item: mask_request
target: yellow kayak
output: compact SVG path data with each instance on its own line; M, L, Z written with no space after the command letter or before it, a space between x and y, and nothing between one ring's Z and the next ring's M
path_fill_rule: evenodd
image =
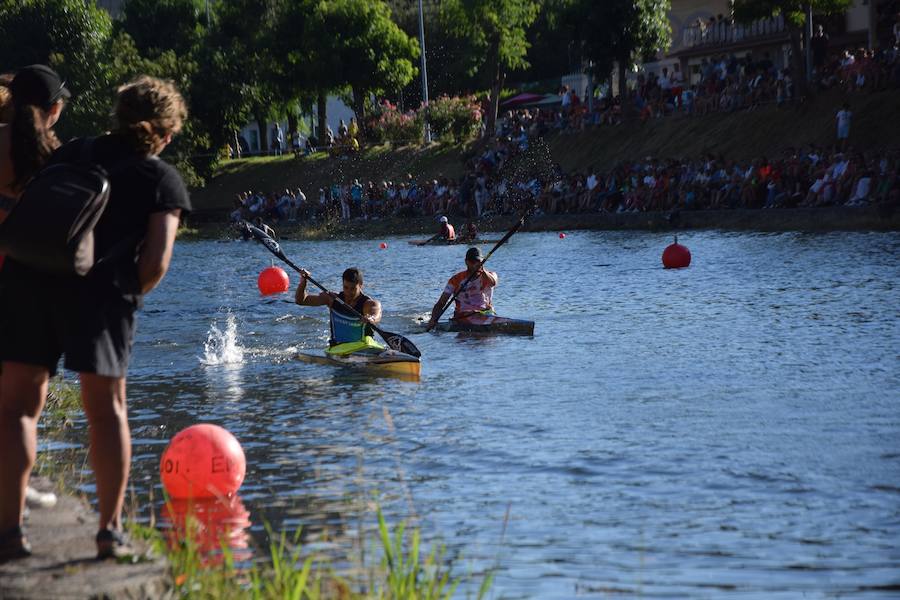
M382 346L369 337L363 341L337 345L325 350L321 354L305 353L299 353L296 358L309 362L321 363L363 369L374 374L396 377L407 380L417 381L420 375L421 361L417 357Z

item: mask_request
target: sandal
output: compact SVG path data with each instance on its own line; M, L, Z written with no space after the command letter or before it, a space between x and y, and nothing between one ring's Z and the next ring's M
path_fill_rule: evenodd
M32 550L20 525L8 530L0 535L0 563L28 557L32 554Z
M121 530L103 529L96 534L97 556L98 561L110 558L120 558L134 555L134 551L125 533Z

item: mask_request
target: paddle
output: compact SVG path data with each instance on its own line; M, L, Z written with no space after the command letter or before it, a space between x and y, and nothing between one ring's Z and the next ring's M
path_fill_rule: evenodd
M438 313L437 317L432 320L435 325L444 313L471 281L480 274L481 268L495 251L504 244L522 227L529 212L528 210L516 223L495 245L482 260L479 269L468 276L453 295L445 304ZM429 323L426 327L426 331L429 331L435 326Z
M436 234L430 238L424 241L420 242L415 245L419 246L423 246L428 244L436 239L441 236L441 233L437 233L439 234Z
M421 357L421 352L410 340L398 334L388 332L373 324L369 325L380 335L391 349L417 357ZM244 221L244 225L254 238L280 259L296 271L302 274L303 270L286 257L277 242L260 229ZM306 279L311 283L324 292L332 295L335 301L339 303L353 315L362 319L362 315L307 274Z

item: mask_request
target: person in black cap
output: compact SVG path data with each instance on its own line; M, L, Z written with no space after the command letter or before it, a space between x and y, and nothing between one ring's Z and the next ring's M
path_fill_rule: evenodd
M7 85L11 107L4 107L3 112L11 114L9 125L0 125L0 195L18 199L27 183L47 161L60 143L52 129L59 118L66 100L70 97L70 93L57 73L45 65L36 64L25 67L17 71Z
M172 83L144 75L118 89L112 132L95 138L73 140L55 151L48 164L72 162L89 153L92 161L106 169L111 189L108 202L94 229L95 252L105 260L87 276L49 276L12 258L7 260L0 275L0 418L0 562L30 555L31 549L22 527L22 507L26 494L25 483L34 465L38 420L46 399L48 381L62 363L65 369L78 373L82 403L89 425L91 463L95 476L99 525L95 540L98 559L121 557L132 552L122 527L122 512L131 462L131 442L126 399L126 379L136 328L136 315L145 295L156 287L169 268L180 215L191 208L188 192L177 170L159 156L181 129L187 115L185 101ZM54 104L66 94L52 84L44 86Z
M442 309L450 298L459 292L455 300L455 311L452 319L461 319L476 314L493 313L492 298L492 293L498 282L497 273L486 270L482 267L483 258L479 247L472 247L467 250L465 257L466 270L460 272L451 277L439 299L432 310L428 328L433 328L436 324ZM462 288L467 279L476 273L478 274Z

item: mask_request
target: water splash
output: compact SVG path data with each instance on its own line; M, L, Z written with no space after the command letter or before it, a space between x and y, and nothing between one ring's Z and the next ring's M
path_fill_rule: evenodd
M200 360L203 365L237 364L243 363L244 350L238 343L236 319L233 314L228 314L226 318L225 331L221 331L215 322L211 324L207 339L204 345L204 355Z

